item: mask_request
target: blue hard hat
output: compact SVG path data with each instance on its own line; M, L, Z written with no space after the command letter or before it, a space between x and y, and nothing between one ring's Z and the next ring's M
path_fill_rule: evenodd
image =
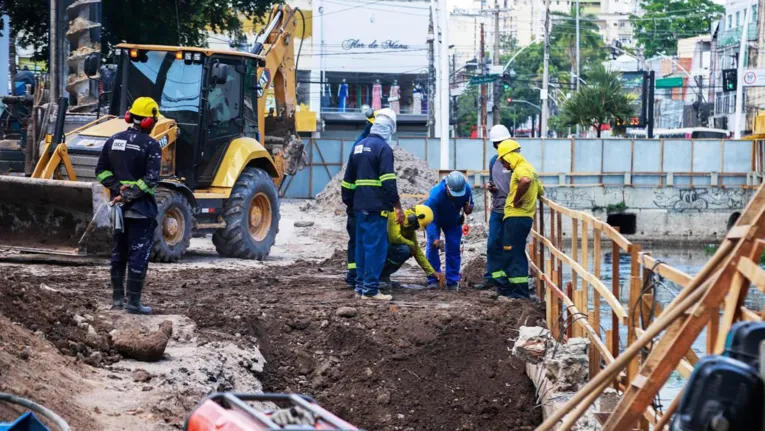
M464 196L467 190L467 182L465 176L461 172L457 171L451 171L446 178L446 186L451 195L455 197L459 197Z

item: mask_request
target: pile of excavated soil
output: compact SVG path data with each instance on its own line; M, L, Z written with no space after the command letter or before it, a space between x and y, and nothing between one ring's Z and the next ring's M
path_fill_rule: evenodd
M119 361L120 357L116 350L111 346L109 332L114 329L109 323L97 317L98 300L87 294L71 288L81 287L89 283L76 273L52 277L41 277L23 273L8 271L0 279L0 314L16 322L20 323L33 332L42 334L65 355L77 357L92 365L99 366ZM96 285L105 292L105 284ZM68 287L62 289L58 286L62 283ZM104 271L104 277L108 276L108 271ZM83 273L90 270L82 268Z
M418 158L411 153L398 146L393 146L394 166L397 177L398 194L403 195L418 195L414 197L401 196L402 206L408 208L425 200L430 191L438 183L438 171L430 168L426 162ZM316 200L323 208L340 213L344 212L346 208L342 202L341 193L341 185L345 172L345 165L341 170L327 185L323 191L316 196Z
M485 258L481 256L479 256L463 263L461 275L461 285L465 287L472 287L484 283L484 279L487 266L487 262Z

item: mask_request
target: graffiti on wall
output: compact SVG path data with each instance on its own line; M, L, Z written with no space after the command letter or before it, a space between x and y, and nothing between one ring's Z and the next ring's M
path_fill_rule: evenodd
M588 210L598 206L600 202L620 202L624 200L623 188L593 188L581 189L569 188L547 187L545 190L545 196L551 200L563 206L573 209L583 209Z
M659 208L680 212L691 210L695 210L699 211L713 209L743 209L748 201L748 195L746 190L742 189L720 189L686 188L679 189L671 188L660 188L654 190L654 205Z

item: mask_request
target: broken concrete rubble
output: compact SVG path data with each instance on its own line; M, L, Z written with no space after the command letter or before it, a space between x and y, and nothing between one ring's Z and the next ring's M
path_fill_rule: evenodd
M589 380L589 369L588 358L589 340L582 338L572 338L560 344L553 340L547 329L540 327L528 327L522 326L513 347L513 355L526 362L526 372L537 389L538 402L542 405L543 417L547 418L556 410L562 407ZM614 389L607 389L577 422L572 430L588 431L601 430L602 428L596 417L596 413L610 412L618 399L618 395Z

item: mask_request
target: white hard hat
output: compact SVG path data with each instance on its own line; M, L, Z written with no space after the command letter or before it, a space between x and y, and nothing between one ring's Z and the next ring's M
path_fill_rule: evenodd
M499 124L494 126L490 129L489 136L489 140L492 142L500 142L511 138L510 131L503 125Z
M384 108L379 110L375 111L375 122L380 121L381 116L389 118L393 124L390 124L394 133L396 132L396 128L397 116L393 110L389 108Z

